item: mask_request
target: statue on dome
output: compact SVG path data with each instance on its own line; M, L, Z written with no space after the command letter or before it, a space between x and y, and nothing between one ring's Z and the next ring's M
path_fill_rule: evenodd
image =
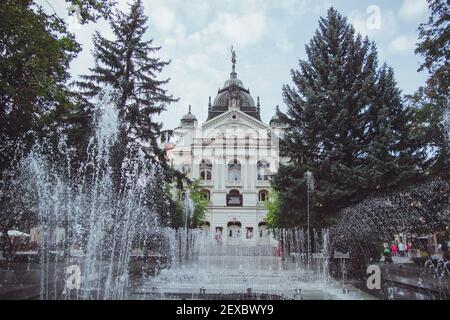
M235 72L236 56L235 50L234 49L232 45L231 50L231 54L232 70L233 74Z

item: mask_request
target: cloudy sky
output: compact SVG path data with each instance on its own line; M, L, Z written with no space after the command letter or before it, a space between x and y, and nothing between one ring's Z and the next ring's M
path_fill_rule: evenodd
M426 74L417 72L421 58L414 53L418 25L427 20L429 13L426 0L360 0L356 1L342 0L143 0L149 21L148 39L153 38L156 45L161 46L160 57L172 61L161 75L161 79L170 77L171 81L167 86L168 91L181 100L160 116L165 128L172 128L178 125L180 117L187 112L189 104L200 122L206 121L208 96L213 99L231 71L230 48L233 44L237 54L236 72L254 98L260 96L263 121L267 122L274 113L275 105L279 105L284 110L281 92L282 85L290 82L290 69L298 67L298 59L305 59L304 45L311 39L320 19L331 5L346 16L359 32L377 43L380 63L386 62L394 68L398 83L404 94L411 93L425 82ZM91 57L92 43L91 38L93 31L97 30L107 37L111 37L111 31L104 21L79 27L68 15L67 6L62 0L38 0L44 7L67 19L70 28L84 48L70 68L74 77L87 72L93 62ZM120 9L127 10L127 0L118 0Z

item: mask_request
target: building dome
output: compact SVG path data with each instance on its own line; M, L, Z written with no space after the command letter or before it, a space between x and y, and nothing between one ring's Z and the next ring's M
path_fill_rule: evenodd
M181 125L190 125L198 121L194 114L191 113L191 107L189 104L189 109L188 113L184 115L181 119Z
M197 121L196 117L190 112L186 114L181 118L181 121Z
M273 115L268 124L272 127L283 126L286 124L280 119L279 115L280 111L278 104L276 107L276 112L274 116Z
M232 51L232 71L230 74L230 78L225 81L223 87L219 89L217 95L214 100L214 102L209 104L208 119L209 120L227 111L231 108L235 108L261 121L260 115L259 102L256 106L249 90L245 88L242 81L237 76L235 69L236 57L234 51Z
M276 114L270 119L269 124L275 123L273 124L278 123L280 122L279 118L277 114Z
M226 80L222 88L223 89L225 89L233 85L237 86L241 88L244 88L243 83L240 79L237 78L237 74L233 79L233 75L229 78L231 79Z
M239 90L235 90L239 98L239 103L240 107L251 107L255 108L255 104L253 99L248 90L245 89L241 86L239 86ZM228 102L230 97L231 90L228 90L230 86L221 89L214 100L213 105L213 107L224 107L228 106ZM238 81L242 84L240 80ZM235 84L230 84L233 85Z

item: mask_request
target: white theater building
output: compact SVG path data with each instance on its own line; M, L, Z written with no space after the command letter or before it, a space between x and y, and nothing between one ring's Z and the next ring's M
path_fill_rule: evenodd
M256 105L249 91L238 78L235 70L236 56L232 50L232 72L212 102L209 96L208 115L206 122L199 124L189 106L189 113L182 117L179 127L175 128L166 138L166 147L169 151L171 165L186 174L192 180L199 179L202 191L209 201L208 212L201 227L209 232L212 238L219 242L231 244L258 245L267 244L272 241L266 222L267 211L263 202L269 197L270 179L279 167L279 150L278 139L283 129L283 124L279 122L276 116L272 118L269 125L261 121L259 96Z

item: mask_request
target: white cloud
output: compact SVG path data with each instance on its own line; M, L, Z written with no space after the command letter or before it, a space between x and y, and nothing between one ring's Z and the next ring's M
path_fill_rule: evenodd
M426 0L403 0L403 2L399 12L400 17L406 20L413 20L425 16L428 11L428 4Z
M187 112L187 106L192 104L192 111L200 121L206 120L208 96L215 97L217 90L229 76L231 67L230 56L230 46L235 44L238 57L237 73L239 77L251 91L254 98L261 96L262 118L268 120L274 111L272 106L279 104L282 108L281 85L290 81L289 70L297 65L298 58L304 56L304 45L312 37L320 16L324 16L331 4L352 22L357 30L377 43L380 60L393 63L401 88L410 93L427 79L410 72L417 69L417 59L414 55L414 41L412 31L417 29L418 23L425 20L426 0L379 1L381 10L381 30L367 28L367 20L370 15L366 11L366 4L355 4L340 0L158 0L144 0L145 13L149 16L149 28L146 39L154 38L154 45L163 47L155 56L172 61L157 78L161 79L172 78L165 87L168 93L180 98L180 102L172 105L160 116L165 128L172 128L178 124L181 116ZM93 63L91 52L93 46L91 37L94 30L99 30L104 37L112 38L112 33L107 22L101 19L96 23L90 23L74 31L78 41L82 44L83 50L71 65L71 75L85 74ZM52 4L59 15L66 18L68 5L63 1L36 0L53 14ZM118 0L118 8L127 11L130 0Z
M368 35L369 34L369 30L366 23L367 18L364 14L357 10L353 10L349 15L349 22L352 24L356 31L364 35Z
M282 37L276 40L276 46L282 51L286 53L291 52L294 48L294 44L290 41L284 36L282 36Z
M392 40L389 45L388 50L389 53L394 54L412 54L414 51L416 39L413 37L406 36L404 35L400 35Z
M311 6L312 5L311 0L275 0L274 4L277 4L282 8L289 14L296 15L300 15L306 13L306 12Z
M155 26L158 30L162 32L166 32L170 31L173 26L176 16L174 12L170 9L167 7L163 5L158 5L160 6L156 6L152 7L149 13L150 17L150 23Z
M265 25L265 16L260 13L251 13L240 17L236 17L230 14L226 14L221 17L222 29L222 34L232 42L242 46L255 43L259 41L264 31Z
M398 28L397 16L394 11L387 9L381 9L380 14L380 28L371 28L368 24L370 25L370 18L372 13L368 13L365 11L355 10L351 11L348 15L348 20L354 27L356 31L364 36L368 36L372 40L377 41L389 39L396 35Z
M196 42L218 41L222 42L225 41L238 46L243 47L247 45L257 43L261 38L265 29L266 23L266 19L264 14L260 12L252 13L240 15L229 13L220 13L218 17L209 24L203 29L190 35L190 39Z

